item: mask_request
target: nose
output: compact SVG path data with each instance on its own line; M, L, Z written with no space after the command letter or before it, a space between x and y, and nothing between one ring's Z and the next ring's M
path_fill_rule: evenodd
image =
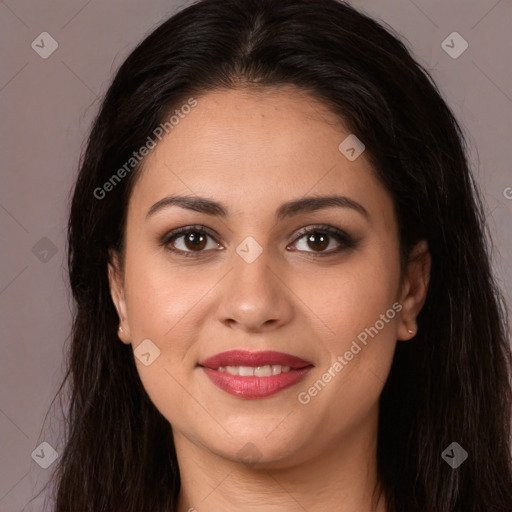
M294 315L293 300L293 293L286 284L284 274L279 269L276 264L271 262L267 253L264 249L262 253L256 260L249 263L237 254L234 255L233 267L226 278L218 311L218 319L228 327L253 332L263 332L281 327L290 322Z

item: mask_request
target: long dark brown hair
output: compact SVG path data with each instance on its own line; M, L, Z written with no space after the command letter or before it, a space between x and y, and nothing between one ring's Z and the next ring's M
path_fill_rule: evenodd
M118 317L110 296L107 271L110 249L123 250L127 203L140 165L136 166L100 199L97 193L146 141L149 135L190 97L198 98L211 90L292 85L325 103L365 145L376 176L393 197L399 226L403 270L411 247L421 239L427 239L432 257L431 280L426 302L418 318L418 333L413 341L398 344L388 380L381 395L378 442L378 471L390 510L396 512L512 512L511 417L512 392L511 379L512 357L507 337L506 308L491 271L484 209L468 163L465 136L428 72L416 62L397 34L346 4L335 0L203 0L187 7L163 23L133 51L119 69L105 97L91 131L74 189L69 220L69 277L75 305L66 376L59 391L69 389L65 444L53 476L57 512L153 512L176 511L180 480L171 426L151 402L138 376L131 347L117 339ZM468 452L468 459L455 470L442 459L441 454L455 440Z

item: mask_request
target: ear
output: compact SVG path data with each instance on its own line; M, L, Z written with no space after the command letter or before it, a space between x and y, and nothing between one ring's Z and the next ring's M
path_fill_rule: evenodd
M115 308L118 314L120 330L118 330L118 336L123 343L130 344L131 342L131 335L127 317L127 311L125 298L124 283L119 255L117 251L111 250L109 252L108 275L109 280L110 292Z
M409 260L399 302L403 305L400 314L397 335L398 339L403 341L411 339L416 335L417 329L417 324L416 319L425 302L430 281L431 257L427 241L422 240L412 249ZM408 332L411 329L413 333Z

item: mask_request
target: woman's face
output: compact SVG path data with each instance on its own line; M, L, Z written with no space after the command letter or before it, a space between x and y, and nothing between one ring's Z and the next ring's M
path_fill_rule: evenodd
M389 372L397 339L409 339L425 295L425 274L412 268L400 290L399 241L392 200L373 173L364 153L354 159L358 150L351 139L340 145L350 134L326 108L295 89L282 88L261 92L219 91L197 98L197 105L149 153L128 204L124 275L110 273L112 294L121 319L121 340L132 345L140 378L151 400L172 426L178 449L181 442L229 459L282 467L307 460L333 447L375 442L379 396ZM254 352L273 351L297 357L304 361L287 371L286 357L213 361L209 370L200 364L215 355L234 350ZM190 206L159 202L170 196L187 197ZM306 200L338 196L338 200L311 202ZM171 238L177 228L188 230ZM224 370L219 365L236 367Z

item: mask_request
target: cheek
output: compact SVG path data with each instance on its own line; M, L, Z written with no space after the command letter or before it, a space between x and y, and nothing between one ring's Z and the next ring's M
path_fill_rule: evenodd
M329 339L335 341L334 349L352 339L365 329L373 325L396 301L398 294L400 272L398 250L388 242L387 246L374 244L363 249L353 252L347 260L330 268L318 268L309 272L310 278L306 281L303 277L299 277L293 287L317 318L321 319L322 331ZM390 316L395 317L392 310Z
M368 296L355 288L351 301L340 303L337 312L338 323L335 335L323 337L322 344L326 353L325 362L319 370L317 377L309 389L302 389L308 396L302 398L312 400L311 406L323 419L324 427L329 431L344 435L357 428L375 413L381 393L389 374L396 345L396 315L400 305L394 301L386 288L377 291L373 287L374 295Z
M400 271L398 253L392 245L382 246L378 249L367 250L354 253L350 262L322 275L319 271L313 280L318 286L310 288L309 297L304 289L307 305L321 320L322 331L319 335L325 362L321 370L327 373L330 369L330 375L322 373L320 378L329 388L329 392L321 392L326 402L336 401L343 404L343 411L352 410L357 417L358 411L362 414L377 401L388 375L395 349L398 312L401 308L397 300ZM333 418L340 420L339 414L332 411ZM318 388L322 388L323 384L319 383ZM337 361L336 367L331 366Z
M141 382L152 402L166 419L172 423L179 422L175 412L191 406L190 396L187 392L191 380L190 367L184 364L192 346L191 341L199 337L194 331L200 325L197 316L200 312L200 301L205 292L206 283L194 278L192 273L181 272L176 268L171 268L160 258L143 254L141 250L138 254L132 253L131 259L126 261L126 269L125 280L128 317L134 351L143 340L150 339L158 348L159 354L152 363L146 366L134 354L134 358Z
M131 260L127 260L126 271L126 293L128 316L132 333L136 337L146 337L158 339L164 339L171 332L180 328L180 324L187 322L189 314L205 292L208 283L194 278L194 272L169 265L163 256L141 252L133 254Z

